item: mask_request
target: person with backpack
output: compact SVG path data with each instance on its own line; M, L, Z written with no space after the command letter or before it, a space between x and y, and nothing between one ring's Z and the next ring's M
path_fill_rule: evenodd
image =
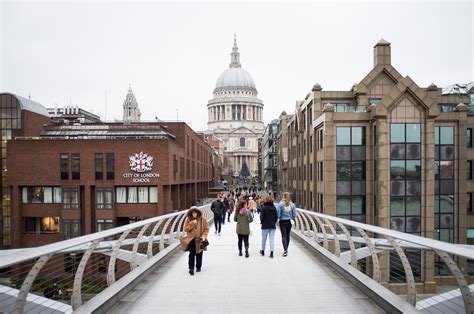
M227 209L225 207L223 196L219 193L218 198L218 199L213 202L211 206L211 211L212 211L214 215L215 233L219 235L220 237L221 233L222 221L222 217Z
M290 241L290 237L292 225L296 217L296 208L290 197L290 193L285 192L281 201L278 205L277 210L277 214L279 221L283 247L284 249L283 257L286 257L288 254L288 248Z
M267 237L269 237L270 247L270 258L274 258L274 240L276 228L276 223L278 219L277 211L274 205L272 196L268 195L264 198L264 202L261 208L260 217L261 226L262 232L262 241L260 253L263 257L265 254L265 249L266 245Z
M246 208L246 202L247 201L243 200L238 202L234 216L234 221L237 222L236 228L236 232L238 236L238 244L239 256L242 256L242 241L244 242L245 248L245 257L248 258L250 253L248 252L249 246L250 224L253 220L250 210Z

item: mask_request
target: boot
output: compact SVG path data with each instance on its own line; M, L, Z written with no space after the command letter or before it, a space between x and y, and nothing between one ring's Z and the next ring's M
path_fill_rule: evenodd
M242 256L242 250L239 250L239 256Z
M260 250L259 252L263 257L264 255L264 250Z
M245 257L248 258L249 256L248 249L246 249L245 252Z
M190 275L194 275L194 270L193 269L189 269L189 273Z
M270 256L270 258L273 258L274 257L273 252L274 251L271 251Z

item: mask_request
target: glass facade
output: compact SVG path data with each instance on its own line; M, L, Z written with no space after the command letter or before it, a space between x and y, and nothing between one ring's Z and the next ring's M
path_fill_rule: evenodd
M454 243L454 230L455 194L454 188L455 184L455 180L454 162L455 158L454 133L454 127L450 126L436 126L435 129L435 222L434 239L446 242ZM451 274L445 263L437 256L435 258L435 275L449 275ZM472 179L472 162L468 160L468 180Z
M390 207L391 229L406 233L417 235L421 235L421 125L414 123L392 123L390 126L390 174L391 192ZM406 278L400 258L396 252L390 252L390 282L398 283L406 282ZM405 254L409 260L416 281L421 281L421 255L420 251L415 251L405 250Z
M0 117L1 131L0 135L1 145L1 162L2 166L1 173L1 179L2 183L1 194L2 213L0 223L0 227L2 230L0 246L9 246L11 243L10 232L11 234L11 206L9 186L7 182L7 141L12 139L12 130L17 130L21 128L21 108L17 98L9 94L2 94L0 97Z
M366 173L365 161L366 157L365 136L365 127L337 127L336 132L336 158L337 178L336 191L337 195L336 200L336 216L360 222L365 222L366 204L366 193L365 189L366 185Z
M391 229L412 234L421 235L421 152L420 129L420 124L391 124L390 170L391 190Z

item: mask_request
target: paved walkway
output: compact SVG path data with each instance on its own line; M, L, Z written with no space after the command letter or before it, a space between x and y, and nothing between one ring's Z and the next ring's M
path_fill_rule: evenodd
M268 248L264 257L259 254L261 242L260 225L257 219L252 223L253 236L250 237L250 258L238 257L237 238L235 231L236 222L226 223L222 228L222 236L216 236L212 225L209 237L210 244L208 251L204 253L202 272L192 276L188 274L187 263L187 253L177 253L112 309L109 313L276 313L293 313L297 312L326 313L384 313L375 304L348 282L315 257L300 244L292 239L287 257L282 257L282 248L280 232L276 231L275 244L276 250L274 259L269 258Z

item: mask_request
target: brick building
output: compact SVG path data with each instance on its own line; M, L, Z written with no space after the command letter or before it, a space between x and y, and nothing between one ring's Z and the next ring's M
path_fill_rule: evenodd
M207 197L212 178L212 159L210 146L183 122L124 123L97 123L76 125L52 124L46 115L36 114L24 107L20 127L23 132L15 132L6 143L6 162L8 174L7 178L11 229L8 235L12 238L9 247L15 248L41 245L97 231L190 207L199 199ZM2 109L5 104L3 100L6 96L2 93ZM19 97L12 95L15 100Z

